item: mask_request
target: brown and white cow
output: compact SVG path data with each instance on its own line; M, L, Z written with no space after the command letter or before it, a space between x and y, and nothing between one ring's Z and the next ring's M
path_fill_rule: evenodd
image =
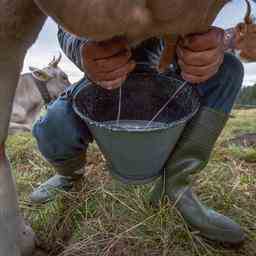
M27 49L34 43L46 19L46 15L50 16L67 30L81 37L85 36L97 40L107 39L116 36L125 36L133 44L153 36L166 36L174 39L169 48L174 48L177 38L188 34L202 32L208 30L220 10L229 0L112 0L0 0L0 256L11 256L30 255L34 247L33 232L25 224L19 212L17 196L9 164L5 152L5 145L15 92L18 82L20 72Z
M9 130L9 135L17 132L31 131L33 123L36 119L40 112L43 106L48 104L59 96L70 83L68 77L66 73L60 69L58 65L61 59L61 54L58 59L53 59L45 68L39 69L31 67L30 68L31 73L27 73L20 76L13 104L13 110L12 112Z

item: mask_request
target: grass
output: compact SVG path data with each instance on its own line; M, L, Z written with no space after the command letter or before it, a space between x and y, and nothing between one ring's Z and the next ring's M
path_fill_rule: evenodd
M167 202L157 210L151 207L147 199L153 184L142 186L125 186L113 180L107 172L104 159L95 144L91 146L88 153L88 161L85 178L77 184L71 193L61 193L54 201L44 205L32 206L27 198L32 189L51 176L54 172L49 164L47 164L38 152L34 141L30 134L21 134L10 137L8 143L8 153L16 177L21 209L27 221L32 225L38 236L39 246L46 251L47 255L60 256L85 256L89 255L100 256L187 256L211 255L218 256L256 256L256 148L244 148L223 143L233 136L256 131L256 110L234 111L234 117L230 120L215 148L212 158L207 168L195 177L194 188L200 198L204 203L237 221L243 228L248 236L244 245L239 248L228 248L201 238L197 232L191 232L186 224L171 202Z

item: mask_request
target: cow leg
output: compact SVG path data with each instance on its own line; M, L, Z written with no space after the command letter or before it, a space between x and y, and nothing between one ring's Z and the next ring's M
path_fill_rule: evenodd
M8 129L15 92L26 51L33 43L42 27L45 18L38 10L33 1L11 0L6 1L0 1L0 256L23 256L31 255L34 245L34 235L31 229L25 225L23 218L20 216L16 191L9 163L5 153L5 143L8 133Z
M12 104L20 70L24 55L19 57L17 54L13 60L9 59L5 61L0 60L0 138L0 210L0 255L11 256L29 255L34 249L34 235L31 229L25 225L23 218L20 216L18 206L17 196L13 180L9 163L5 153L5 146L4 146L7 135L12 106Z
M5 153L4 145L7 135L8 126L12 107L12 103L15 91L21 64L21 59L19 63L15 60L6 59L4 62L1 57L0 64L0 112L0 164L0 233L0 255L15 256L21 255L20 252L20 240L22 231L25 231L25 227L19 214L17 198L16 192L8 160ZM27 246L33 248L33 244Z

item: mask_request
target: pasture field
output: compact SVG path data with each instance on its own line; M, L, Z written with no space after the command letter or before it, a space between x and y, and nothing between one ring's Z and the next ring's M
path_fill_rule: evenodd
M55 173L50 165L44 160L38 151L34 140L30 134L21 134L8 137L8 153L16 178L21 210L27 220L36 232L38 236L38 246L42 252L37 255L68 256L172 256L256 256L256 146L245 147L228 143L229 138L246 133L256 132L256 110L235 110L216 146L210 162L207 168L194 178L194 190L205 204L232 218L241 224L247 235L247 239L244 245L240 247L230 247L202 239L195 230L192 233L174 206L174 202L165 202L160 209L155 209L150 206L148 199L152 185L138 186L125 186L114 181L108 174L107 168L103 157L94 143L90 146L88 154L88 162L84 179L75 185L71 193L61 193L55 201L42 205L31 205L28 196L32 189Z

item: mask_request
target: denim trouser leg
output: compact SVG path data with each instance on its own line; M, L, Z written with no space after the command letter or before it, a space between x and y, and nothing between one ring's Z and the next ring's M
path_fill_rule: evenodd
M218 73L212 78L206 82L202 84L198 85L197 89L201 98L201 102L202 106L205 106L216 110L228 114L230 113L242 85L243 78L244 74L244 70L242 65L240 61L236 57L232 55L227 53L224 58L224 61Z
M36 122L33 128L33 134L37 141L39 150L42 154L55 168L60 174L67 176L75 176L75 172L80 169L85 165L86 152L88 145L92 140L92 137L85 123L74 113L71 100L67 95L60 96L57 100L48 106L46 115Z

